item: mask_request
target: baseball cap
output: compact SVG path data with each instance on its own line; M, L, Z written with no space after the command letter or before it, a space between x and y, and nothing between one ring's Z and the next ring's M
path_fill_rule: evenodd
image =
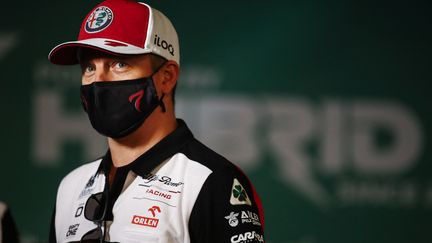
M95 7L89 12L82 23L77 41L69 41L56 46L50 52L48 56L49 61L55 64L64 65L71 65L79 63L78 56L78 51L80 47L89 48L116 55L129 55L151 53L161 56L168 60L172 60L180 64L180 58L178 38L176 31L169 19L164 14L144 3L133 0L106 0Z

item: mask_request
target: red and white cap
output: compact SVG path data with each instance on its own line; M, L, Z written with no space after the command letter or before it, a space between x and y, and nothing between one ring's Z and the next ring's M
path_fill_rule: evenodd
M53 48L47 57L52 63L62 65L70 65L79 63L77 54L80 47L90 48L113 54L128 55L152 53L174 61L180 64L180 58L178 38L176 31L169 19L159 11L144 3L138 2L134 0L106 0L98 5L87 15L82 24L77 41L72 41L63 43Z

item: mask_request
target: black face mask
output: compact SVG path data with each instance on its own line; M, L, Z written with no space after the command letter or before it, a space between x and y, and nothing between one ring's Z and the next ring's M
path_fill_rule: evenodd
M165 113L165 107L162 100L164 96L163 94L159 100L157 94L152 77L147 77L133 80L115 81L106 81L94 82L90 84L81 86L81 98L84 109L88 115L93 128L103 135L113 138L119 138L127 136L136 130L155 109L159 104Z

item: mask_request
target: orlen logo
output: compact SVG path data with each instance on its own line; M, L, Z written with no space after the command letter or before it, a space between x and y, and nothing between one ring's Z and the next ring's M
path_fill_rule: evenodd
M258 234L254 231L250 231L252 232L247 232L243 234L235 235L231 237L231 243L244 243L253 241L264 242L263 236L259 234Z
M173 45L168 43L168 42L162 39L157 35L155 35L154 41L154 45L156 45L166 50L173 56L174 56L174 50L175 52Z
M150 227L155 228L158 226L159 220L160 219L147 217L142 216L134 215L132 219L132 224L140 225ZM161 211L160 207L156 206L154 206L148 209L148 211L153 215L151 216L156 217L156 214L161 212Z

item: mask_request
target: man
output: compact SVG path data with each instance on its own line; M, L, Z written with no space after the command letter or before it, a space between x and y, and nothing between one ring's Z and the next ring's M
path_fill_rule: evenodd
M237 167L196 140L184 122L174 116L174 96L180 65L178 38L175 30L168 18L148 5L131 0L108 0L93 8L83 21L77 41L67 42L57 46L49 53L49 60L53 63L63 65L81 64L82 70L81 100L93 127L108 138L109 150L102 158L77 168L65 177L59 186L50 237L50 242L181 242L218 242L263 242L263 216L260 201L248 179Z

